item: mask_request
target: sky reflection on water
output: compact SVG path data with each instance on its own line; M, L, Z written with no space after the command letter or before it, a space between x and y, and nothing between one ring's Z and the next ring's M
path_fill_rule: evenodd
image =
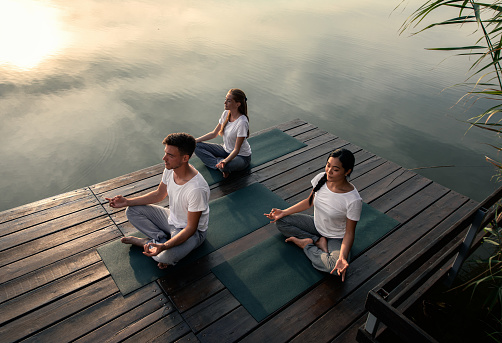
M465 79L469 63L442 53L426 51L424 47L466 45L467 33L448 28L413 37L398 34L399 27L421 2L413 0L403 9L392 11L400 1L386 1L376 4L372 1L335 3L331 1L242 1L238 2L210 1L177 2L139 1L60 1L4 0L0 23L0 45L10 47L0 52L0 98L2 178L0 184L2 210L92 184L158 163L162 155L162 139L170 132L186 131L198 136L213 129L223 109L223 101L228 88L241 87L248 96L252 132L296 118L303 119L406 168L456 164L456 168L420 170L422 174L450 188L479 200L497 186L489 180L494 172L484 161L484 155L494 152L481 142L495 143L495 139L472 129L466 136L467 125L461 122L483 109L480 102L467 110L461 107L450 108L464 94L462 89L441 90Z

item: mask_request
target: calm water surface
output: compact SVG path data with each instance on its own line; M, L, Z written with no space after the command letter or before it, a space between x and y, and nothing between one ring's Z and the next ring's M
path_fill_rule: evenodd
M393 12L400 0L340 2L330 0L294 1L124 1L104 0L64 1L0 0L2 7L0 15L0 158L1 162L0 211L64 192L87 186L159 163L162 156L162 139L170 132L186 131L198 136L214 128L223 109L223 102L228 88L239 87L247 93L252 132L298 117L407 168L455 164L453 168L419 170L420 174L479 201L498 186L491 178L495 171L485 161L485 155L495 153L486 143L494 144L496 139L476 130L469 131L462 121L482 111L484 104L477 103L469 107L453 106L465 90L445 88L465 80L469 62L460 58L446 58L449 54L423 50L427 47L466 45L475 38L455 28L443 29L412 37L398 34L399 27L421 2L412 0Z

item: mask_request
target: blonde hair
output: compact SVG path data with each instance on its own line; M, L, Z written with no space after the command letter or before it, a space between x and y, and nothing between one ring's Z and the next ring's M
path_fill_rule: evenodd
M242 90L235 88L234 89L230 89L228 93L232 96L232 100L241 104L238 108L239 113L240 113L246 116L249 122L249 120L247 108L247 98L245 94ZM223 136L224 130L230 118L230 111L229 111L225 120L219 132L219 136ZM248 138L249 136L249 128L248 130Z

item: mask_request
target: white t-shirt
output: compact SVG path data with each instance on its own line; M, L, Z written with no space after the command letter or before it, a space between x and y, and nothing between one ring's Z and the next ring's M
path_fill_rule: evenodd
M208 185L203 176L199 173L183 185L176 184L173 178L173 170L164 169L162 178L162 182L166 184L168 193L170 214L167 222L177 228L185 228L187 225L187 219L188 211L193 212L202 212L198 225L198 230L202 231L206 231L208 227L209 215L209 200L210 190Z
M362 208L362 199L355 187L352 191L345 193L333 193L325 184L315 193L314 202L314 222L316 228L321 235L327 238L343 238L345 234L347 218L354 221L359 221ZM324 171L314 177L311 182L314 188L318 182L324 174Z
M237 137L245 137L240 149L238 155L245 156L251 156L251 148L246 138L248 134L249 128L249 123L247 118L245 115L241 115L238 119L233 122L229 121L225 127L223 135L223 146L226 152L230 154L234 150ZM225 110L222 115L219 121L219 124L223 125L226 120L229 111Z

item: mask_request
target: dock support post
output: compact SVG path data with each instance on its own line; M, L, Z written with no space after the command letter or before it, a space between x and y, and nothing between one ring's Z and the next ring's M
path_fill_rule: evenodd
M377 317L370 312L369 311L368 316L365 325L365 330L374 338L378 329L380 322Z
M464 240L454 261L453 265L448 272L444 284L449 288L451 287L464 261L468 254L474 240L479 230L482 223L483 219L488 211L485 208L481 207L476 211L472 223Z

